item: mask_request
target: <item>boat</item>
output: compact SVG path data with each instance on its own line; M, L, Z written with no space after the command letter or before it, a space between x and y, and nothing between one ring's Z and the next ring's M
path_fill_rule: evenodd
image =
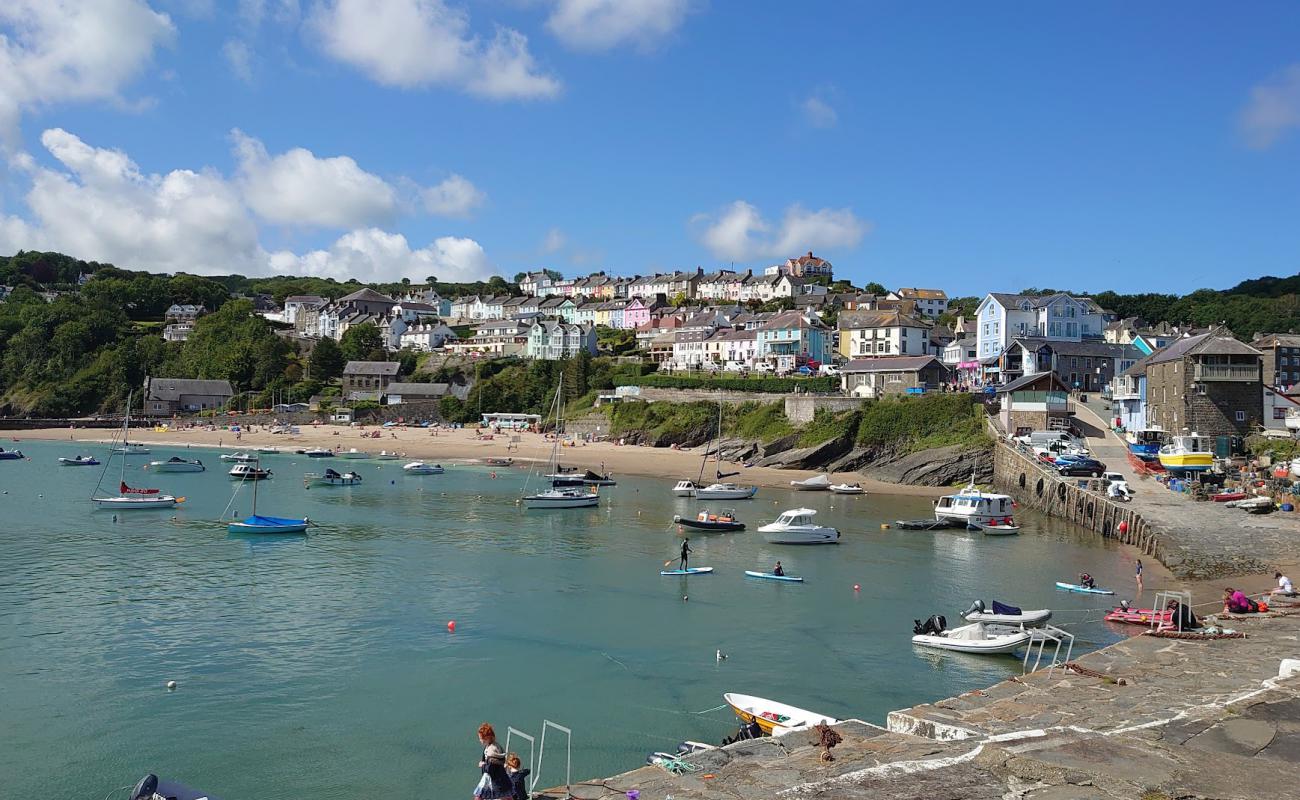
M80 455L70 458L61 456L58 460L62 466L90 466L99 465L101 462L89 455Z
M616 486L617 482L611 477L609 473L599 474L591 470L586 470L581 479L583 484L589 486Z
M1116 593L1112 590L1099 588L1091 588L1078 584L1073 584L1059 581L1055 583L1056 588L1072 592L1105 595L1113 595Z
M184 473L203 472L206 468L200 460L189 460L174 456L164 461L152 461L145 467L153 472Z
M829 490L831 483L829 476L825 474L821 474L801 481L790 481L791 488L796 491L822 491Z
M232 521L227 524L228 532L236 534L304 534L311 523L307 518L289 518L261 515L257 514L258 486L259 480L253 480L252 514L242 521ZM252 465L237 464L234 469L247 468L260 470L260 462L256 462ZM243 480L235 488L236 493L242 488Z
M1235 491L1229 492L1225 491L1209 495L1212 502L1227 502L1247 499L1248 493L1241 491Z
M247 463L240 463L231 468L228 474L232 479L241 481L259 481L272 477L272 471L261 468L257 461L251 464Z
M124 418L122 434L122 445L110 451L121 456L118 496L105 495L96 497L92 492L92 501L99 509L130 510L154 510L172 508L184 500L152 488L132 488L125 483L125 466L128 455L135 452L127 439L129 432L129 417L133 393L129 393ZM99 493L104 475L108 468L107 463L94 492Z
M1291 408L1286 411L1284 422L1285 427L1291 431L1300 431L1300 408Z
M367 452L359 450L355 448L350 448L335 454L344 459L367 459L371 457Z
M697 530L720 532L735 531L745 530L745 524L737 520L734 509L719 513L712 513L702 510L693 518L674 515L673 519L674 523Z
M135 455L147 455L152 453L146 444L124 442L123 444L110 449L110 454Z
M817 525L811 519L818 512L807 508L798 508L783 512L776 521L758 528L767 542L774 544L828 544L837 543L841 533L835 528Z
M1209 448L1211 443L1209 439L1196 433L1188 435L1173 436L1169 444L1162 446L1158 453L1158 461L1168 471L1175 474L1193 473L1206 471L1213 465L1214 455Z
M257 461L259 457L256 453L242 452L226 453L220 455L220 459L223 461L239 463L253 463Z
M421 461L414 461L403 466L403 470L408 474L420 475L441 474L446 470L440 465L430 465Z
M21 460L25 457L21 451L13 450L5 450L4 448L0 448L0 460Z
M832 484L829 488L832 493L843 495L860 495L865 493L865 489L858 483L850 484L843 483L839 484Z
M300 455L304 455L309 458L324 458L333 457L335 453L331 450L322 448L313 448L299 451L298 451Z
M696 488L694 496L698 499L723 500L750 499L754 497L758 490L758 486L743 486L728 482L719 482L702 487Z
M994 523L981 525L977 523L967 523L968 530L976 531L980 531L987 535L1014 535L1018 534L1020 530L1020 526L1008 521L997 521Z
M1146 625L1155 625L1163 627L1172 625L1173 611L1169 610L1158 611L1153 609L1135 609L1128 605L1128 601L1121 601L1121 604L1113 609L1104 616L1104 621L1129 624Z
M934 512L936 520L946 520L984 527L992 525L997 526L1013 526L1012 509L1016 507L1014 501L1009 495L985 492L977 488L972 477L971 482L957 494L941 496L935 506Z
M1047 623L1052 618L1052 610L1046 609L1023 611L1017 607L1005 605L995 600L992 603L992 611L987 611L982 600L975 600L962 616L968 623L981 622L987 624L1034 627L1039 627Z
M974 654L1008 654L1029 643L1032 635L1023 629L1009 630L1003 627L987 626L981 621L950 629L934 630L918 623L911 641L914 645Z
M648 755L646 760L647 766L667 766L681 761L694 754L719 749L717 746L692 740L687 740L679 743L676 753L657 751Z
M384 450L380 450L382 451L373 458L376 460L386 460L384 461L398 460L405 457L404 454L401 454Z
M819 724L836 725L842 721L828 715L818 713L759 697L734 693L725 693L723 699L740 720L747 723L756 723L768 735L779 736L796 731L806 731Z
M355 472L351 471L344 473L340 473L332 469L327 469L322 473L305 473L304 478L304 485L352 486L362 483L362 477Z
M177 782L159 779L155 774L148 774L133 787L125 787L113 791L108 794L105 800L110 800L124 790L129 789L130 793L126 796L126 800L155 800L155 798L165 798L165 800L219 800L209 793L193 789Z
M694 497L697 489L696 481L688 480L681 480L673 488L672 493L678 497Z
M785 575L779 575L769 572L752 571L746 570L745 575L752 578L788 582L803 583L804 577Z
M543 475L544 478L551 479L579 478L578 470L575 466L567 468L560 465L556 464L554 468L553 472ZM557 434L556 440L560 441L562 437Z
M714 571L714 567L694 567L696 568L663 570L659 571L661 576L686 576L700 574L710 574Z
M1158 426L1153 425L1145 428L1129 431L1125 437L1129 452L1138 459L1146 462L1157 461L1160 450L1168 441L1168 433Z
M505 467L513 465L513 457L489 457L484 460L486 465L490 466Z
M265 447L259 447L255 449L258 454L277 454L281 452L279 447L267 446ZM270 433L275 433L280 432L273 429Z
M680 497L695 497L699 499L722 500L752 499L757 493L758 486L744 486L729 482L724 482L725 478L741 474L737 472L725 473L721 471L721 457L716 452L710 453L716 433L705 447L699 474L695 480L680 480L672 490L674 495ZM715 457L717 464L714 483L704 485L704 472L711 454ZM719 391L718 400L718 423L716 431L721 432L723 424L723 412L722 395Z
M552 482L551 488L522 498L523 506L528 509L546 509L591 508L599 505L598 487L575 486L567 483L575 479L573 470L562 470L558 462L559 447L563 437L563 410L561 400L563 393L563 376L561 376L554 399L555 433L550 461Z

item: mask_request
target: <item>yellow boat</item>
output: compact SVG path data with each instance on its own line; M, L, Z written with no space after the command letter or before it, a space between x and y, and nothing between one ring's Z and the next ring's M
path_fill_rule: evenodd
M1194 433L1187 436L1174 436L1170 443L1160 448L1157 459L1165 469L1174 473L1182 473L1206 471L1212 467L1215 455L1209 448L1209 440Z
M820 723L835 725L842 721L830 716L809 711L759 697L732 693L725 693L724 700L744 723L756 722L765 734L779 736L795 731L808 730Z

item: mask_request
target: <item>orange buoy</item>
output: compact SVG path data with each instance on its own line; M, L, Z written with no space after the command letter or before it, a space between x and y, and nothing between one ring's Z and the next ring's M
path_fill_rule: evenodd
M447 623L447 628L449 632L455 632L456 624L455 620L452 620Z
M853 586L853 589L855 592L860 591L860 585L855 583Z

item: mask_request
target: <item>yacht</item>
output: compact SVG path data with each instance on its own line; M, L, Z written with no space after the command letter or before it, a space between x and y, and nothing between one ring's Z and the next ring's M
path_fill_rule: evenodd
M581 476L572 471L563 471L558 462L559 448L563 434L563 411L561 401L563 393L563 376L561 376L555 396L554 406L555 434L549 464L551 471L547 476L551 483L551 488L522 498L523 506L528 509L556 509L597 507L599 503L598 487L594 486L588 488L582 485Z
M1160 449L1168 439L1167 433L1158 426L1151 426L1129 432L1126 435L1126 443L1130 452L1140 460L1149 462L1157 459Z
M695 497L701 499L726 500L749 499L755 496L758 490L758 486L743 486L723 480L741 473L738 472L724 473L721 470L721 455L712 449L713 437L705 447L699 474L696 480L681 480L673 488L672 493L678 497ZM704 486L704 474L710 455L714 457L717 465L715 469L715 482ZM718 404L718 429L719 435L723 428L723 418L722 395L719 391Z
M977 488L972 480L959 494L941 496L935 506L935 520L940 521L963 522L972 527L982 529L992 526L1013 526L1012 515L1015 504L1013 499L1009 495L985 492Z
M699 499L723 500L744 499L754 498L758 490L758 486L744 486L728 482L719 482L703 487L696 487L694 496Z
M824 544L837 543L841 533L835 528L818 525L812 521L816 511L808 508L798 508L783 512L775 522L759 527L758 531L763 534L765 541L774 544Z
M1214 456L1210 448L1211 440L1194 432L1189 435L1174 436L1169 443L1160 448L1158 455L1160 464L1171 473L1191 473L1207 471L1213 464Z

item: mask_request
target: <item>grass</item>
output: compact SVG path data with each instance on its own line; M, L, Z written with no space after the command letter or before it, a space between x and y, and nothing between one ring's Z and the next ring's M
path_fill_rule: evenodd
M813 420L800 428L799 447L808 447L839 438L857 431L861 421L861 412L856 410L839 412L838 413L823 409L817 411Z
M784 401L766 403L748 401L735 406L724 406L723 427L724 434L728 436L767 442L786 436L794 432L795 428L784 415Z
M980 446L991 442L983 423L984 411L978 400L969 394L959 393L882 399L866 404L863 408L857 434L857 444L866 446L904 443L903 452L910 452L953 445Z

